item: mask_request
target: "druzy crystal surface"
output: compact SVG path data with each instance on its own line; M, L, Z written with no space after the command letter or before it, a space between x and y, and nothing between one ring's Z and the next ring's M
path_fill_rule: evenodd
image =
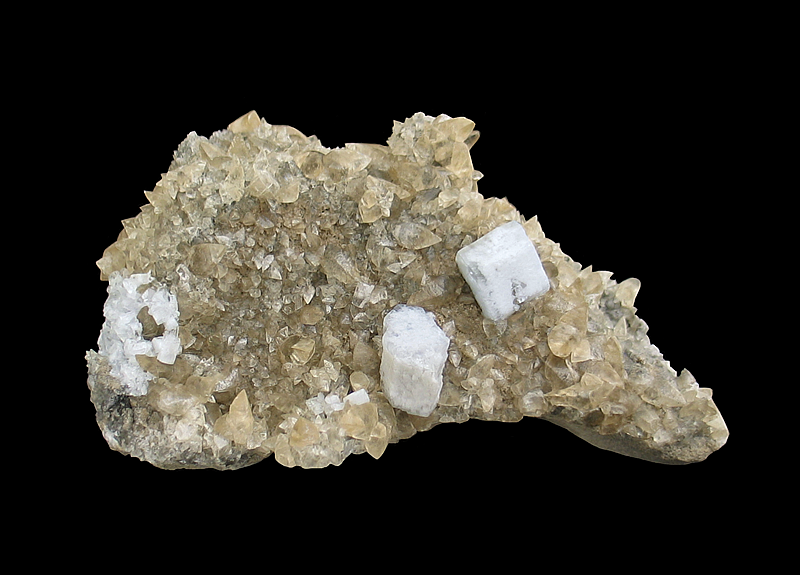
M395 124L386 145L352 144L332 149L290 127L271 125L251 112L207 138L191 132L180 145L168 170L146 197L149 202L136 217L124 221L118 240L106 249L97 266L110 287L98 349L87 352L88 382L100 429L111 448L165 468L240 468L273 455L282 465L309 467L337 466L351 453L381 457L389 445L439 424L477 419L515 422L526 416L545 418L602 448L656 462L685 463L702 460L725 443L729 433L708 388L701 388L687 370L678 375L649 340L634 307L639 281L613 281L611 273L580 266L544 235L536 217L527 219L506 200L481 196L469 149L479 137L470 119L419 114ZM550 289L530 297L519 291L510 314L486 317L457 264L456 253L509 222L517 222L536 252ZM395 352L384 349L385 319L399 305L424 310L446 339L440 389L430 413L403 406L388 397L386 382L401 373L383 362ZM520 269L531 262L521 254Z

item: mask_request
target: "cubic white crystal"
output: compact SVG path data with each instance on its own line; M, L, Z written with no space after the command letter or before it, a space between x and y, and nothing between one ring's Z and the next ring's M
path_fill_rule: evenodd
M464 278L469 285L485 317L494 321L499 321L507 318L520 309L521 304L548 291L550 284L536 249L520 223L511 221L494 229L456 253L456 262Z
M384 333L382 339L383 348L380 369L381 383L384 394L393 406L410 414L426 417L432 413L438 402L443 382L442 374L447 357L450 340L437 324L434 315L420 307L404 305L400 304L384 317Z

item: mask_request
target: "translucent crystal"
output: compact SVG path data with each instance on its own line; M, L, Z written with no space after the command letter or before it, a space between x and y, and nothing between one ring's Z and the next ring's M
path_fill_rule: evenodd
M425 226L421 224L410 222L397 224L393 230L393 235L401 246L410 249L420 249L428 247L441 242L441 238L433 233Z
M687 370L678 375L651 342L634 306L641 284L635 277L617 283L608 272L580 266L544 234L538 217L525 218L507 200L481 195L470 152L479 135L470 119L419 114L387 126L387 144L352 144L333 149L289 126L272 125L251 111L207 138L191 132L178 147L169 168L145 195L148 202L135 217L124 220L117 240L99 255L100 278L110 284L97 351L87 351L88 383L102 434L112 448L164 468L241 468L273 455L281 465L308 467L338 465L352 453L382 457L388 446L441 423L470 420L516 421L525 416L546 419L603 448L664 464L700 461L727 442L728 431L708 388L701 387ZM417 319L399 321L408 312Z
M255 423L246 391L242 390L232 401L228 412L217 419L214 428L215 432L240 445L246 445L254 431Z

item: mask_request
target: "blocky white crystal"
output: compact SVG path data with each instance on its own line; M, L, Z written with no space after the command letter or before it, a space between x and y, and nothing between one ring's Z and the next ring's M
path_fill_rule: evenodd
M363 387L362 389L352 392L344 398L344 404L360 405L366 403L370 401L368 393Z
M177 356L181 350L181 346L180 341L176 333L169 332L161 336L156 337L152 339L153 350L159 362L166 364L174 364Z
M308 408L316 415L323 415L330 416L333 412L343 410L348 396L353 395L352 393L347 396L343 402L338 395L339 394L332 393L326 396L321 392L317 396L307 399L305 403Z
M105 321L98 341L98 352L108 358L113 376L118 378L126 394L134 396L146 395L153 376L143 370L136 359L136 355L145 355L157 358L161 363L172 364L182 349L178 335L178 306L176 296L164 288L149 288L140 293L140 287L150 284L154 280L149 273L125 275L115 271L109 277L108 298L104 306ZM149 341L142 336L142 325L137 318L139 312L145 306L157 324L164 326L164 334Z
M520 309L521 304L548 291L550 284L535 247L519 222L511 221L494 229L456 253L456 262L464 278L469 285L485 317L494 321L499 321L507 318Z
M410 414L426 417L432 413L438 402L442 384L442 373L446 361L450 341L437 324L434 315L420 307L403 305L398 305L384 317L384 333L382 339L383 350L380 369L381 383L385 396L394 407Z

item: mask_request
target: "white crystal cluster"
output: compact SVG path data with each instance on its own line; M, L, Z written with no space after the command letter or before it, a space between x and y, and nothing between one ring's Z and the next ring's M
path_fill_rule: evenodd
M383 352L380 369L382 388L392 406L414 415L427 416L431 414L437 405L443 381L442 374L447 357L450 340L436 323L435 315L417 306L398 305L384 317Z
M531 299L542 295L549 290L550 283L534 246L520 223L512 221L496 228L474 242L458 251L456 259L459 269L472 291L482 310L484 316L493 321L499 321L507 318L520 309L521 304Z
M360 405L369 402L369 396L365 389L361 389L348 394L342 401L338 394L332 393L326 396L321 392L316 396L306 400L306 404L315 415L323 415L328 416L335 412L341 411L345 408L347 404Z
M181 349L178 333L178 304L175 295L165 288L141 288L152 283L153 279L150 273L132 274L127 277L116 271L109 278L108 298L104 306L105 320L98 341L99 353L107 358L111 367L111 375L117 378L127 395L138 396L146 394L153 376L142 369L137 360L136 355L155 357L164 364L173 364ZM156 324L163 326L163 334L148 340L143 337L141 321L137 317L145 306Z

